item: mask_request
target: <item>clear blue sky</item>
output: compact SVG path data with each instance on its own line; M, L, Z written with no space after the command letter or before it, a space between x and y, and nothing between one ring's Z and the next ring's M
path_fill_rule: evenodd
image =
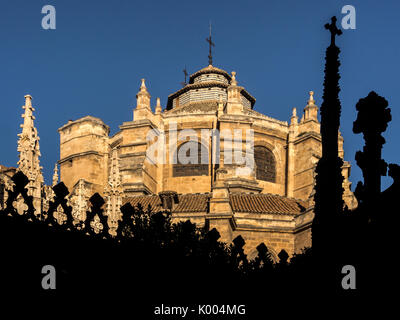
M88 115L100 117L111 127L111 132L115 133L122 122L130 120L141 78L145 77L154 105L158 96L165 107L168 95L180 88L184 65L192 73L207 65L208 48L205 39L208 35L208 22L212 21L215 46L214 65L230 72L236 70L238 83L243 86L257 99L255 110L281 120L289 120L292 107L303 109L308 98L308 91L314 90L317 105L321 104L325 50L329 42L329 34L323 27L332 15L338 16L340 26L342 5L351 4L356 8L356 30L345 30L337 42L341 50L341 97L342 105L341 130L345 140L345 158L353 164L351 180L355 183L361 178L361 172L355 164L354 153L363 147L362 136L352 134L352 124L356 117L355 105L359 98L366 96L371 89L389 100L393 119L385 135L387 141L382 155L388 163L399 162L400 114L400 63L400 1L350 1L327 0L323 1L251 0L153 1L149 0L133 1L64 1L0 0L0 98L1 114L0 123L1 151L0 164L15 167L18 157L16 145L25 93L31 93L36 111L36 123L41 139L42 164L46 182L50 183L54 164L59 158L59 137L57 129L69 120ZM56 7L56 30L44 30L41 26L41 8L48 3ZM391 178L383 178L385 188L391 183Z

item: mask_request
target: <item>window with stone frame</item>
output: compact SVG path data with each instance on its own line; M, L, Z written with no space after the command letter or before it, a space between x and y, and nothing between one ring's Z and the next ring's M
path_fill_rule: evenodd
M207 148L200 143L192 141L188 141L179 146L177 153L177 164L173 164L173 177L190 176L200 176L209 174L208 157L208 152ZM178 155L182 153L181 148L187 149L185 154L187 158L192 157L188 163L181 163L182 159ZM190 151L196 148L197 150L197 155L191 155ZM206 158L208 163L204 163ZM201 162L203 157L203 163Z
M255 146L254 151L254 156L256 167L256 179L271 182L276 182L276 162L273 154L270 150L265 147L261 146Z

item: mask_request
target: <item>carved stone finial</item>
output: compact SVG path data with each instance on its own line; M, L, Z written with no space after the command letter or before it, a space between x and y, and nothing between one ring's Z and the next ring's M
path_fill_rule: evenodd
M143 77L141 80L141 85L140 90L143 91L147 91L147 89L145 84L145 80Z
M294 108L292 110L291 125L296 124L298 123L297 110L298 109Z
M236 72L234 71L232 71L232 76L231 85L237 85L236 74Z
M309 93L310 95L309 99L308 99L306 107L304 109L304 115L303 113L304 120L308 120L312 119L313 120L318 121L318 108L315 104L314 95L314 91L310 91ZM303 117L302 120L303 122Z
M58 165L56 162L54 169L53 177L52 182L52 186L54 186L58 184L58 178L59 180L58 171Z
M30 107L32 106L32 101L31 103L32 99L32 96L28 94L24 96L25 100L25 106Z
M136 110L137 109L147 109L151 110L150 103L150 101L151 97L146 87L145 81L144 77L142 80L141 78L141 84L140 89L136 96L137 102Z
M306 106L304 109L304 120L309 120L311 119L317 121L318 115L318 106L315 105L315 101L313 96L315 92L311 91L310 90L309 95L310 95Z
M160 114L162 110L160 99L159 96L157 99L155 111L155 114Z
M314 105L315 103L315 101L313 97L314 93L315 92L311 91L309 92L310 96L308 101L308 105Z

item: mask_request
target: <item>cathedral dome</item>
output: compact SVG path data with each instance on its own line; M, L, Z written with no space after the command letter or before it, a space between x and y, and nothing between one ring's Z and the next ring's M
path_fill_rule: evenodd
M215 81L227 84L229 84L232 78L231 77L227 71L223 70L215 67L211 65L208 66L198 71L191 75L189 80L189 84L204 82L211 81Z
M221 97L223 102L227 102L227 88L233 84L231 75L224 70L215 67L211 65L199 70L191 75L189 79L189 83L184 86L183 88L168 96L168 99L166 109L170 110L174 108L194 103L208 102L218 101ZM256 99L250 95L244 88L241 88L242 103L248 108L253 108Z

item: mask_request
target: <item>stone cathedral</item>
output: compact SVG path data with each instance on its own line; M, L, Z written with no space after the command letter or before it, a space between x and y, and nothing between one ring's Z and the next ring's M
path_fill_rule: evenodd
M247 253L252 257L256 246L262 242L266 244L275 259L278 252L283 248L291 255L311 245L311 225L313 217L314 171L322 152L318 109L311 91L304 109L298 117L295 107L289 122L273 119L254 110L256 99L244 88L239 85L235 72L230 73L210 65L191 75L188 82L179 90L169 95L166 106L161 106L159 97L153 108L144 78L136 96L137 102L133 112L133 119L121 124L117 133L111 136L109 128L101 119L90 116L68 122L58 130L60 137L60 158L58 162L60 179L70 190L69 203L73 208L74 217L79 220L85 213L87 200L97 191L106 199L105 209L111 230L116 230L120 213L119 208L128 202L135 206L139 204L152 210L171 209L173 221L191 220L200 227L215 228L221 233L221 240L229 242L240 234L245 240ZM3 182L0 197L6 198L5 190L10 174L16 170L22 170L30 179L29 192L34 196L37 211L44 210L52 191L50 186L43 186L43 179L39 162L39 139L34 124L33 108L28 94L25 105L24 121L18 147L20 158L17 169L1 167L0 178ZM249 170L238 171L247 164L226 161L226 153L231 149L225 138L220 139L217 146L209 136L204 137L202 131L212 132L232 132L235 141L234 131L245 132L252 129L251 154L253 164ZM156 139L166 141L157 148L156 153L166 155L166 159L171 159L171 152L189 153L195 150L209 161L193 161L186 163L166 161L162 162L151 160L147 153L152 144L148 141L149 132L156 133ZM358 205L350 189L350 164L345 161L342 169L345 204L351 209ZM187 129L197 137L196 142L179 134ZM343 159L343 137L339 135L339 154ZM173 134L178 137L175 149L171 148ZM53 185L58 183L58 169L56 164ZM239 143L244 151L247 143L244 137Z

